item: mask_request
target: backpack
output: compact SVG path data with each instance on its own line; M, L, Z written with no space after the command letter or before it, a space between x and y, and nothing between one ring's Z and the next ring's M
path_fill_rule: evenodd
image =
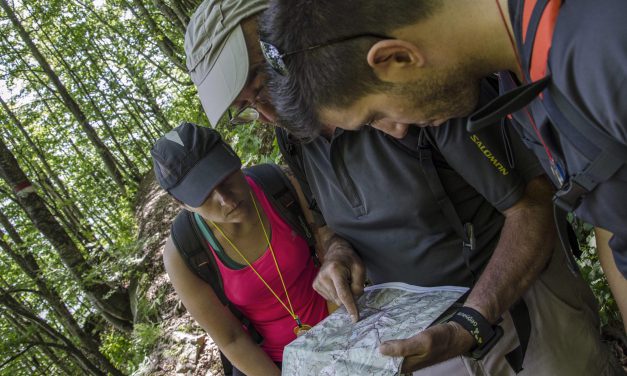
M211 286L218 298L242 324L253 340L260 345L263 341L262 337L243 314L233 306L225 295L221 276L215 259L207 243L216 249L222 249L212 232L202 228L207 225L194 213L187 210L181 210L177 215L171 226L171 236L178 251L191 271ZM243 173L254 180L261 188L272 206L283 220L299 235L307 242L315 264L319 265L314 246L314 237L300 208L297 195L294 187L278 165L270 164L262 164L242 169ZM220 354L226 375L230 375L232 366L226 357L220 351Z
M524 2L522 29L527 31L523 38L521 59L524 66L530 67L524 72L528 83L506 93L491 102L469 118L467 129L473 133L499 119L525 108L534 99L538 96L555 130L570 143L590 161L589 165L581 171L572 172L553 197L555 221L561 243L566 252L569 267L574 274L580 274L574 255L579 252L574 241L574 233L567 220L567 215L578 207L586 194L592 191L601 183L608 180L627 163L627 147L619 142L597 127L565 97L555 85L551 85L551 75L548 65L548 59L554 31L562 0L543 0L535 2L529 1ZM553 174L560 175L559 166Z
M419 159L422 170L429 184L429 188L436 199L446 219L456 233L462 240L462 254L466 266L476 282L477 276L470 264L470 253L475 250L476 242L473 224L469 222L464 223L459 216L452 201L444 188L433 160L433 153L438 153L437 149L426 134L426 130L422 127L419 131L419 140L417 150L410 149L394 138L389 137L403 151ZM521 370L530 336L531 326L528 308L523 300L519 299L509 310L518 336L520 345L505 356L512 369L517 372ZM304 170L302 149L298 141L288 134L286 130L277 127L276 131L278 144L285 161L295 175L305 180L301 184L303 191L308 187ZM496 84L496 80L492 80L491 84Z
M279 127L275 127L275 134L278 146L284 161L287 165L300 185L302 191L309 208L313 216L314 225L321 227L327 225L309 187L303 163L302 150L299 141L295 140L285 129Z

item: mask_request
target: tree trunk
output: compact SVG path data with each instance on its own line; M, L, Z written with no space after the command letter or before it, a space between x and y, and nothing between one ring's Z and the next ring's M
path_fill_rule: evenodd
M113 289L104 284L86 280L86 276L92 273L91 268L83 257L80 251L67 233L52 215L41 198L33 189L29 190L30 182L5 144L0 139L0 177L17 193L16 198L35 226L50 242L54 246L62 261L70 273L98 310L111 323L124 330L129 331L132 327L132 317L128 292L124 290Z
M116 106L110 99L112 96L118 100L126 108L127 108L122 96L116 88L125 91L125 86L120 80L113 82L104 74L100 74L99 78L105 81L110 89L113 91L113 94L104 93L100 87L96 84L95 88L104 102L106 103L112 114L118 114L119 118L119 110ZM146 146L141 144L135 136L133 131L129 128L128 121L122 120L119 122L126 132L132 143L136 160L143 161L147 159L147 155L145 151ZM97 43L92 43L91 45L96 51L101 58L97 59L88 51L83 51L93 66L99 67L100 61L105 60L104 70L109 73L112 77L117 78L120 74L112 71L104 56L104 51L101 51ZM136 122L138 129L143 130L143 124ZM136 118L131 114L128 114L135 122ZM155 141L152 140L147 140L151 143Z
M78 104L73 98L67 89L36 46L6 0L0 0L0 5L4 10L13 25L17 30L21 38L28 47L32 54L51 81L62 98L65 105L70 111L81 126L90 141L102 159L109 174L118 186L123 195L126 195L126 189L122 175L117 167L115 159L106 146L99 137L89 122Z
M153 0L153 3L157 9L159 9L166 19L170 20L170 21L177 29L183 36L186 31L186 27L190 19L185 20L185 18L181 19L175 10L163 2L163 0Z
M41 149L34 141L26 130L23 124L11 110L6 102L0 96L0 104L5 110L11 120L29 146L30 150L34 151L44 170L47 177L51 178L55 185L61 192L57 199L63 202L62 209L65 214L78 229L81 237L85 237L89 243L96 240L93 236L94 232L80 209L75 203L71 196L69 191L65 185L58 176L59 174L54 171L48 162ZM51 190L56 194L56 190Z
M135 15L137 19L141 19L147 23L149 29L157 43L157 45L164 55L176 66L184 72L188 71L185 64L181 59L176 52L176 46L163 32L159 27L148 10L144 5L141 0L132 0L133 5L129 4L126 0L121 0L131 12ZM139 13L135 10L135 6L138 9Z
M48 358L52 364L53 364L57 367L67 375L73 375L77 372L72 372L69 367L56 353L52 348L46 347L35 347L43 356ZM27 324L20 321L19 317L12 315L6 315L7 320L11 323L18 333L29 333L28 329ZM43 337L39 333L30 331L30 333L28 339L32 339L32 342L44 342Z
M58 174L54 172L48 162L40 148L35 143L32 139L22 123L13 112L0 95L0 105L2 106L13 123L23 136L25 140L42 164L44 170L48 173L50 177L63 193L67 197L69 198L69 193L64 183L59 179Z

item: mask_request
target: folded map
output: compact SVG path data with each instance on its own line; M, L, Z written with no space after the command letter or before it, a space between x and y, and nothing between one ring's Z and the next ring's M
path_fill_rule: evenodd
M380 355L378 348L381 343L388 340L409 338L428 327L439 318L466 292L468 288L447 286L426 288L395 282L367 287L364 294L357 302L361 320L353 325L345 308L341 307L305 334L288 345L284 351L282 370L282 375L294 376L317 375L334 376L347 375L399 375L402 359Z

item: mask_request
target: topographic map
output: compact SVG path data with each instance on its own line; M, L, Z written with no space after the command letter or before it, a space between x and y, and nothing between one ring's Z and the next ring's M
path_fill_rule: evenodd
M413 336L428 327L464 294L468 289L460 287L445 287L425 288L399 283L387 283L366 288L364 295L357 302L361 320L353 325L345 308L341 307L305 334L288 345L284 351L282 375L294 376L311 375L337 376L346 375L399 375L402 358L387 357L380 354L378 348L382 342L393 339L403 339Z

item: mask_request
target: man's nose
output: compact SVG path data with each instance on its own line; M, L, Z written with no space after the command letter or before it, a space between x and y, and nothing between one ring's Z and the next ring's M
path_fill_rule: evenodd
M260 115L260 120L264 122L271 123L275 123L278 117L276 111L274 107L271 103L265 101L263 102L258 102L255 107Z

